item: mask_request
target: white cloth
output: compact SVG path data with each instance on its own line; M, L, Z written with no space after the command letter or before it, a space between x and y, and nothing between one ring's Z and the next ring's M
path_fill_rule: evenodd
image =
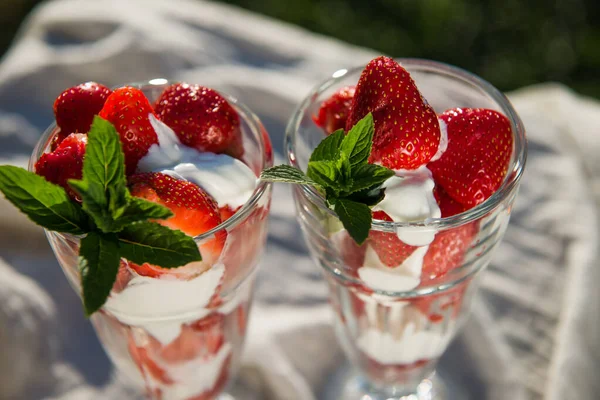
M596 207L600 198L600 104L579 97L560 85L549 84L520 90L510 96L527 127L530 148L527 170L509 228L489 270L482 277L482 290L475 303L472 317L440 363L442 368L457 384L454 399L598 399L600 382L595 376L600 367L600 332L597 255L598 231ZM233 7L198 1L115 0L109 1L60 0L40 6L24 26L18 40L0 65L0 162L25 166L36 139L52 120L52 99L66 87L92 79L109 85L161 77L198 82L229 92L250 106L264 120L281 162L284 125L298 103L315 84L339 68L364 64L376 53L328 39ZM41 231L1 198L0 213L0 399L121 399L127 396L83 313L78 299L63 276ZM240 399L306 400L325 399L332 390L325 384L344 358L332 332L326 290L317 267L310 261L295 218L289 189L279 185L275 190L268 247L261 265L242 370L232 392Z

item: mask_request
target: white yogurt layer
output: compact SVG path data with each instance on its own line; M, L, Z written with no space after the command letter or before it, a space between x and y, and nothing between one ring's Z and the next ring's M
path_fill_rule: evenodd
M429 246L425 246L417 249L400 265L394 268L389 267L382 263L377 254L369 244L366 249L365 260L362 267L358 269L358 274L361 280L365 282L372 289L394 292L406 291L414 289L419 285L423 258Z
M257 177L248 166L239 160L224 154L216 154L208 152L200 152L181 143L173 130L151 114L149 119L157 134L159 143L151 146L148 152L138 163L138 169L143 172L161 172L177 178L186 180L194 183L201 187L215 199L220 207L228 205L235 209L245 203L251 196L256 186Z
M418 330L413 322L407 324L399 338L395 338L392 334L371 328L358 338L357 345L362 351L379 363L386 365L409 364L422 360L427 360L435 358L442 354L451 338L451 330L444 334L425 330Z

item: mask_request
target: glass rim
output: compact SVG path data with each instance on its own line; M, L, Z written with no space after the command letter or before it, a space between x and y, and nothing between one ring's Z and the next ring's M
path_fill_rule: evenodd
M247 122L253 132L258 139L259 149L262 159L261 171L273 165L273 156L266 152L267 147L271 146L270 139L266 130L257 115L252 112L246 105L242 103L235 97L227 93L217 90L238 112L243 120ZM212 237L216 233L223 230L230 230L248 218L258 202L267 191L271 183L262 181L257 177L255 189L249 199L232 216L215 227L199 235L192 237L197 242L202 242ZM36 163L50 143L50 139L57 128L56 121L53 121L47 129L42 133L35 146L29 159L28 170L34 173L34 167ZM181 82L180 81L161 78L155 78L147 81L134 82L116 86L112 88L127 86L138 87L136 88L169 85ZM53 232L60 235L77 237L77 235L59 232Z
M513 134L513 146L514 150L507 174L501 185L490 197L480 204L462 213L444 218L431 218L418 222L397 222L378 220L372 220L372 229L382 231L396 232L398 228L417 227L439 230L445 230L457 227L478 219L484 216L496 208L516 189L523 174L527 156L527 144L524 125L507 97L487 81L461 68L440 62L415 58L396 58L394 59L409 70L435 73L441 75L453 78L480 89L494 100L509 120ZM350 74L362 71L364 66L349 68L344 68L334 72L331 76L315 86L296 108L286 127L285 136L285 146L290 166L300 169L297 159L295 145L298 129L303 116L308 108L320 94ZM326 206L325 198L313 187L306 185L301 185L302 192L325 212L332 216L336 216L335 212Z

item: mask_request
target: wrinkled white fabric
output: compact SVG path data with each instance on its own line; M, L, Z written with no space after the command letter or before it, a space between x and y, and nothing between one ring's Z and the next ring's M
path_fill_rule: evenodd
M454 399L597 399L600 382L595 376L600 367L600 332L597 253L598 232L596 207L600 198L600 104L577 96L562 86L550 84L522 89L510 97L527 127L530 148L527 170L506 236L490 267L481 278L482 289L475 303L470 321L443 358L440 367L457 384ZM271 136L281 163L284 126L298 101L317 83L337 69L366 63L375 53L326 38L232 7L199 1L106 1L62 0L40 6L24 26L17 41L0 65L0 162L25 166L35 141L52 120L52 99L66 87L91 79L110 85L159 77L185 80L212 86L238 97L261 117ZM64 278L41 231L0 198L0 339L0 399L116 399L129 398L81 311L79 300ZM281 186L275 190L267 251L260 270L241 375L230 391L239 399L305 400L334 398L327 383L344 360L331 328L325 288L317 268L309 258L296 222L289 188Z

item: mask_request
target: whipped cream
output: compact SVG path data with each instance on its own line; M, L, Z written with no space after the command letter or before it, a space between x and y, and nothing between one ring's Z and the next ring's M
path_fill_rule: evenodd
M122 323L143 328L163 344L167 345L178 337L181 331L181 325L202 318L210 313L205 309L222 279L224 272L224 264L218 264L193 279L187 280L180 280L173 278L154 278L142 276L135 276L121 293L110 295L105 305L106 309L112 313ZM182 318L167 319L181 314ZM159 320L163 317L167 320Z
M448 329L447 332L442 333L425 330L419 330L413 322L409 322L404 329L399 338L395 338L392 334L378 330L374 328L370 328L360 336L357 341L358 348L379 363L386 365L409 364L422 360L427 360L439 357L442 354L452 337L452 329Z
M440 159L443 154L447 149L448 144L448 140L447 125L444 120L438 118L439 125L440 129L440 140L436 154L431 158L430 162Z
M143 172L161 172L177 178L193 182L209 193L216 201L220 207L228 205L234 209L244 204L251 196L257 184L257 177L248 166L239 160L224 154L216 154L208 152L200 152L181 143L173 130L150 113L149 120L158 137L158 144L154 144L149 148L148 153L138 162L138 169Z
M372 246L368 245L366 250L365 259L362 267L357 270L360 279L373 289L394 292L406 291L414 289L419 285L424 254L427 252L428 246L417 248L401 265L394 267L389 267L382 263Z

